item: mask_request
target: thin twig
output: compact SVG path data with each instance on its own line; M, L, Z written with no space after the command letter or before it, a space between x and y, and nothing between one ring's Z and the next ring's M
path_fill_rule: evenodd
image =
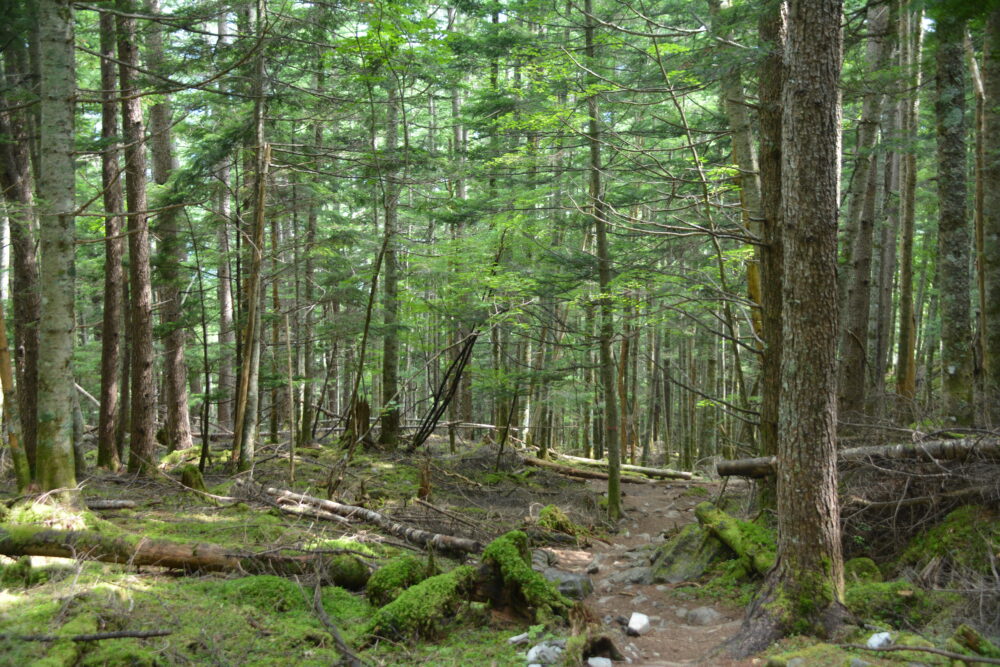
M32 635L0 634L0 639L11 640L46 642L68 640L76 642L93 641L121 638L148 638L171 635L173 631L167 630L154 630L150 631L121 631L75 635L71 636L45 635Z

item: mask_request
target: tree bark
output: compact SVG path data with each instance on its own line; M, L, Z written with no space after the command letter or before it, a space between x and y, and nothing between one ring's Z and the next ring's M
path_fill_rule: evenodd
M117 66L115 62L116 39L115 18L110 12L102 12L100 16L102 112L101 136L106 143L101 157L103 197L105 212L105 254L103 308L101 336L101 382L98 433L98 465L116 472L121 465L118 453L117 425L120 418L119 395L119 366L121 355L121 334L123 303L123 263L122 212L124 208L120 169L120 144L116 94Z
M779 636L798 631L829 637L845 620L836 465L837 219L839 189L840 121L839 81L842 47L841 24L843 9L840 0L791 0L786 47L782 155L782 183L785 254L783 352L777 487L778 562L749 611L735 646L744 654L758 651Z
M1000 9L994 9L987 17L986 41L983 74L986 102L984 112L984 163L982 176L985 187L983 206L983 267L985 290L985 349L984 362L986 378L985 385L985 405L987 405L989 425L995 428L1000 424L1000 188L996 187L1000 180Z
M160 322L163 329L164 359L163 363L168 451L193 447L190 420L187 387L187 368L184 349L186 335L181 304L181 288L183 277L179 274L185 259L184 244L178 230L178 218L184 211L180 208L171 207L159 213L155 228L159 241L159 255L156 265L160 290ZM178 164L172 147L172 114L169 95L160 95L150 109L150 124L153 179L158 185L165 186ZM148 36L147 65L154 73L163 70L163 27L158 21L153 21L153 29ZM147 0L149 13L154 16L160 14L160 0Z
M397 236L399 187L397 182L398 158L398 122L400 101L394 74L390 70L386 74L387 99L385 139L385 150L390 162L379 167L382 172L382 202L384 213L385 249L383 263L383 323L382 392L380 444L391 450L398 445L400 432L399 357L399 287L397 249L398 241Z
M42 490L74 489L76 482L74 467L72 410L75 388L72 366L74 320L75 190L74 153L74 111L76 95L74 48L74 17L72 3L67 0L41 0L37 3L41 76L40 124L41 142L45 149L41 154L40 177L38 184L40 207L40 243L42 284L39 346L47 352L39 358L38 419L36 478Z
M938 282L941 311L941 358L946 418L956 424L967 425L972 422L973 412L971 339L969 294L971 286L969 268L970 239L966 200L967 187L965 97L964 21L942 16L936 22L937 52L936 90L937 94L935 109L937 128L939 221L938 236Z

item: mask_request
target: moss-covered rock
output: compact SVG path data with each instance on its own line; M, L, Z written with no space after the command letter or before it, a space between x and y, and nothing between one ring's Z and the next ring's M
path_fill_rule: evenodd
M898 580L888 582L868 582L849 584L845 592L845 603L852 612L863 619L886 623L894 627L921 628L962 602L956 594L938 591L926 591L907 581Z
M527 537L522 531L512 531L493 541L483 552L482 561L485 567L492 568L494 574L490 596L497 604L528 612L534 622L549 625L567 618L569 610L574 603L558 592L554 585L531 567Z
M732 551L727 547L712 533L699 523L687 525L676 535L657 549L653 557L651 579L657 583L676 583L694 580L703 575L714 562L725 554L733 555Z
M878 566L872 559L865 557L858 557L846 561L844 565L845 571L845 580L848 584L855 583L860 583L879 582L883 581L883 576Z
M413 556L403 556L390 561L378 569L370 578L367 583L366 590L369 601L374 605L381 607L393 601L406 589L426 579L433 573L426 563Z
M942 522L914 538L898 561L899 566L921 568L935 558L943 559L954 565L968 568L984 574L990 574L991 556L1000 549L1000 513L982 506L970 505L958 508L949 514Z
M588 531L583 527L573 522L562 509L555 505L547 505L540 510L537 525L546 529L567 534L579 538L585 536Z
M405 590L394 600L377 611L365 631L364 635L386 637L396 639L412 639L418 637L433 637L440 636L449 619L453 618L462 604L466 602L475 584L476 570L470 566L461 566L449 572L431 577Z

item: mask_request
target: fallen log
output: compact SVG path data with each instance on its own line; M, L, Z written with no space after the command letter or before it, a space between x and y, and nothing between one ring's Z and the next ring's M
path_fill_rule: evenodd
M703 502L695 507L695 514L699 522L745 561L753 570L762 575L766 574L776 562L775 547L770 536L763 529L756 525L729 515L708 502Z
M303 505L325 511L345 518L358 520L376 525L393 535L420 546L433 548L437 551L456 554L479 553L483 546L475 540L434 533L405 525L367 508L342 504L335 501L318 498L285 490L269 487L261 490L267 495L273 497L278 504L284 506ZM240 486L246 487L246 483Z
M607 480L609 478L608 474L600 472L587 470L583 470L569 466L562 465L542 459L534 458L536 457L524 456L523 461L528 465L544 468L563 475L587 479ZM650 480L635 477L621 476L621 482L649 484Z
M621 464L621 470L645 475L649 477L669 479L683 479L687 480L692 479L693 473L685 471L679 471L668 469L639 466L628 464ZM563 454L558 454L559 458L572 462L591 466L607 468L608 462Z
M959 461L973 458L995 462L1000 462L1000 439L963 439L931 441L922 443L860 447L841 450L837 455L838 463L858 463L872 459L933 461ZM773 474L776 463L776 457L764 457L722 461L717 464L717 471L720 476L741 476L751 478L761 478Z
M184 543L125 534L111 535L90 531L69 531L55 530L40 526L0 526L0 554L11 557L30 556L41 556L89 560L139 566L154 566L193 572L236 572L244 574L310 575L318 572L327 581L353 590L363 587L367 580L368 568L364 566L356 567L355 559L345 556L331 558L320 555L291 556L272 553L257 554L238 551L215 544L201 543Z

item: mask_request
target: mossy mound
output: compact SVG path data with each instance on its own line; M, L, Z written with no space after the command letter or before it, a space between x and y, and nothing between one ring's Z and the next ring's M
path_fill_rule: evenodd
M260 575L240 578L225 582L224 587L228 598L237 604L250 605L262 610L283 612L292 611L300 611L307 608L306 596L308 592L292 581L272 575Z
M845 573L845 580L848 584L857 583L862 583L879 582L883 581L883 576L878 566L871 558L863 557L858 557L846 561L844 565Z
M983 574L991 574L991 556L1000 550L1000 513L982 506L968 505L954 510L940 523L912 540L898 561L898 566L922 568L934 558L945 560L954 565L971 569Z
M196 446L180 450L175 450L163 456L160 460L159 468L165 470L170 469L183 464L197 461L200 457L200 446Z
M573 522L563 510L555 505L547 505L540 510L536 525L549 530L566 534L579 538L584 536L588 533L587 529Z
M885 623L898 628L921 628L927 625L961 603L961 598L956 594L938 591L926 591L907 581L897 580L888 582L868 582L849 585L845 592L845 603L852 612L863 619Z
M441 635L448 619L453 618L461 605L467 600L475 583L476 571L470 566L461 566L449 572L431 577L405 590L394 600L377 611L365 630L364 635L398 639L433 638Z
M535 623L550 625L567 618L573 602L558 592L554 585L532 569L527 537L522 531L512 531L493 541L483 552L482 561L485 566L493 568L495 574L490 596L495 602L513 609L527 611Z
M395 600L406 589L421 582L433 574L427 564L418 558L411 556L403 556L390 561L378 569L369 579L366 586L366 593L369 600L373 605L381 607Z

